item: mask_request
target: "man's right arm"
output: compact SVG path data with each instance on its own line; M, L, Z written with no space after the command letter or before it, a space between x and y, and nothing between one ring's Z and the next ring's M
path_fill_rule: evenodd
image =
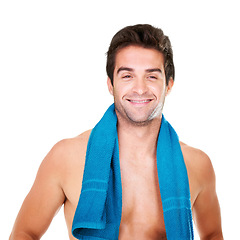
M25 199L19 212L17 217L11 234L9 240L35 240L40 239L45 232L49 226L53 218L64 202L65 200L65 195L61 185L64 168L64 161L62 156L64 145L64 140L55 145L45 158L42 163L39 169L34 183L29 193Z

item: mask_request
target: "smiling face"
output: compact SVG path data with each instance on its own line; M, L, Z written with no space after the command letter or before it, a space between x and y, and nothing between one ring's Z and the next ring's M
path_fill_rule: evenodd
M136 125L146 125L154 119L161 119L162 108L163 108L165 97L168 92L171 88L173 84L173 80L170 80L168 86L166 86L166 82L164 68L164 57L160 52L154 49L149 49L137 46L129 46L120 50L116 55L113 82L113 87L109 78L108 79L108 87L110 92L114 97L114 101L117 115L119 120L123 119Z

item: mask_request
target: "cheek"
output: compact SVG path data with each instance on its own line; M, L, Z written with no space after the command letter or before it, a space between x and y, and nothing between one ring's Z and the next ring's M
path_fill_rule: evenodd
M157 98L161 98L162 96L166 94L166 88L165 84L156 83L154 84L149 85L149 89Z
M125 96L127 94L131 91L131 86L129 84L123 83L117 83L119 84L115 84L113 89L116 96L117 95L121 97Z

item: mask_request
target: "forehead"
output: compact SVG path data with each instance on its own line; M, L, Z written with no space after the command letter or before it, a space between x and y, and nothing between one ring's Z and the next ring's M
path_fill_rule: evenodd
M155 49L145 48L138 46L129 46L121 49L117 52L115 62L115 69L117 69L120 67L125 66L133 68L146 68L144 69L153 68L158 68L163 69L164 67L164 58L163 54Z

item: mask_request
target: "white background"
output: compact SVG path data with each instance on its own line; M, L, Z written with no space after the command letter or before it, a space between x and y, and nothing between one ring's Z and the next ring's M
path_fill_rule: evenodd
M217 188L222 214L223 230L225 239L237 239L239 234L239 174L240 121L239 106L240 101L239 92L239 63L240 49L239 22L239 3L233 0L223 1L176 1L129 1L50 1L0 1L0 164L0 196L1 239L7 239L10 233L17 214L24 199L31 187L41 161L54 144L64 138L73 137L94 126L106 109L113 101L107 89L105 67L107 50L112 37L116 32L127 25L142 23L149 23L161 28L170 37L173 47L176 70L175 86L171 94L167 98L164 111L166 117L176 129L181 140L206 152L211 158L217 177ZM68 239L67 231L62 209L55 218L43 239Z

